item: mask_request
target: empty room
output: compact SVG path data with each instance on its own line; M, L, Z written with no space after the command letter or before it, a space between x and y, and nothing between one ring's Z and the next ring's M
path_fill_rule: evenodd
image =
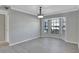
M79 33L79 5L0 5L0 53L79 53L79 35L78 37Z

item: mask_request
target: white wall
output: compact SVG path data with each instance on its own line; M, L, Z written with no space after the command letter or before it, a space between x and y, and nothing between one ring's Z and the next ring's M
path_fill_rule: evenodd
M66 28L67 26L66 30L67 28L66 33L67 34L66 39L63 39L66 41L72 43L76 43L76 45L78 41L76 40L78 40L77 37L77 31L78 33L77 28L77 19L78 21L77 16L78 18L77 14L78 16L78 11L74 11L72 12L64 13L53 15L48 16L44 17L47 18L60 17L66 17L66 25L67 23Z
M10 44L11 44L25 40L27 40L37 37L39 37L40 30L39 27L40 29L40 24L38 23L40 23L38 19L34 16L24 13L17 11L11 10L9 14L10 15L9 18L10 16L9 20L10 18L9 25L9 29L10 31L9 36Z
M77 12L79 11L75 11L75 12L66 13L65 15L67 18L67 37L66 41L73 43L77 43L76 44L78 43L77 39L78 41L77 36L77 19L78 21L77 16L78 15Z

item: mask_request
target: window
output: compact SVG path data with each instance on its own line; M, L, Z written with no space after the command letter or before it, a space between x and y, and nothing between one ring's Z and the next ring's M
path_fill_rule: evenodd
M45 21L44 22L44 32L48 32L48 20L47 20Z
M55 34L59 34L59 30L60 22L58 18L52 18L51 23L51 33Z
M44 19L43 26L43 31L44 33L48 33L49 32L51 34L58 34L63 32L64 33L66 29L66 21L65 17L58 17L56 18Z
M65 32L66 28L66 19L64 18L62 18L62 31Z

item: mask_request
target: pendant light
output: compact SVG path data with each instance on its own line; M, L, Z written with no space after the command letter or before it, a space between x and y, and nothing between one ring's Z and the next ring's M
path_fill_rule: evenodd
M39 11L38 18L43 18L44 16L42 14L42 7L40 7Z

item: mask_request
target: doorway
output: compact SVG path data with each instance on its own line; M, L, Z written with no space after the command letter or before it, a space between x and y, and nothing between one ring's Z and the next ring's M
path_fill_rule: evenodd
M5 15L1 14L0 15L0 41L5 41Z
M0 47L9 46L9 16L8 11L2 10L0 10Z

